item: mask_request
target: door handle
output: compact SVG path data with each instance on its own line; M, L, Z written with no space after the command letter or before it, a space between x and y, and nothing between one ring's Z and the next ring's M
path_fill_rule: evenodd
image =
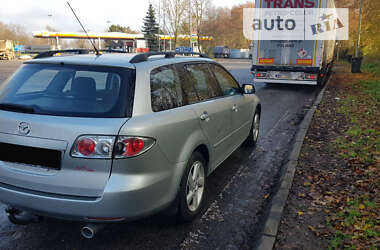
M238 110L237 106L235 105L233 105L232 110L232 111L237 112Z
M206 121L210 120L209 116L207 112L203 112L203 114L201 114L200 118L202 121Z

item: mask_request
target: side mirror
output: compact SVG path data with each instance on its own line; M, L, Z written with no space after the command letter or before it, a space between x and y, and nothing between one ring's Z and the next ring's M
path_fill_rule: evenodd
M246 94L254 94L256 92L255 87L251 84L243 84L242 87L243 93Z

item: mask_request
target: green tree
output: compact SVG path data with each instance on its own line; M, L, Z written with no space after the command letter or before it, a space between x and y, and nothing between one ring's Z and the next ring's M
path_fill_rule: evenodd
M379 58L380 54L380 32L378 32L378 28L380 20L380 1L367 0L363 0L363 10L360 46L360 53L366 57ZM341 50L342 56L353 55L355 51L356 42L358 37L358 26L359 12L360 0L351 1L343 0L335 0L336 8L349 8L349 40L344 41L340 41L341 46Z
M132 34L136 34L137 32L131 29L129 26L125 27L117 24L118 25L113 24L108 28L107 32L118 32Z
M142 31L147 42L149 47L150 51L157 51L158 49L158 45L157 36L159 29L158 25L156 21L155 12L153 7L150 3L148 10L144 19L143 20L143 24Z

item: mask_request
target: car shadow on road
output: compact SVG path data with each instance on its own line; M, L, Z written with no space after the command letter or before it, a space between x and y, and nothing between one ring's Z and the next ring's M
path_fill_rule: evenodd
M317 89L321 89L320 85L305 85L287 84L283 84L269 83L265 83L263 87L260 89L267 90L276 90L283 91L281 90L298 91L313 92Z

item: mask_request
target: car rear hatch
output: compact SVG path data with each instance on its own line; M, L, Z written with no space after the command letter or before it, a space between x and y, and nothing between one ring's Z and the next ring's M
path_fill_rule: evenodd
M101 195L109 177L112 164L112 159L91 159L75 158L69 155L73 145L78 136L90 134L99 134L101 128L102 133L110 135L117 135L120 127L125 123L126 119L120 119L72 118L31 115L9 112L0 111L0 148L1 152L0 159L0 183L17 187L31 190L63 195L97 197ZM19 134L19 127L23 128L27 124L31 131L25 136Z
M97 158L93 159L76 157L71 154L71 150L76 144L78 137L85 135L103 135L116 136L122 126L128 119L130 108L116 108L121 106L126 107L128 102L130 89L122 85L134 84L133 72L126 73L115 69L111 74L118 74L109 78L110 69L99 68L91 69L84 67L63 67L64 71L52 65L39 65L31 67L24 67L11 79L0 88L0 186L22 189L26 191L72 196L89 197L97 197L101 196L109 178L112 166L112 158ZM47 76L50 83L45 83ZM78 84L83 86L73 87Z

